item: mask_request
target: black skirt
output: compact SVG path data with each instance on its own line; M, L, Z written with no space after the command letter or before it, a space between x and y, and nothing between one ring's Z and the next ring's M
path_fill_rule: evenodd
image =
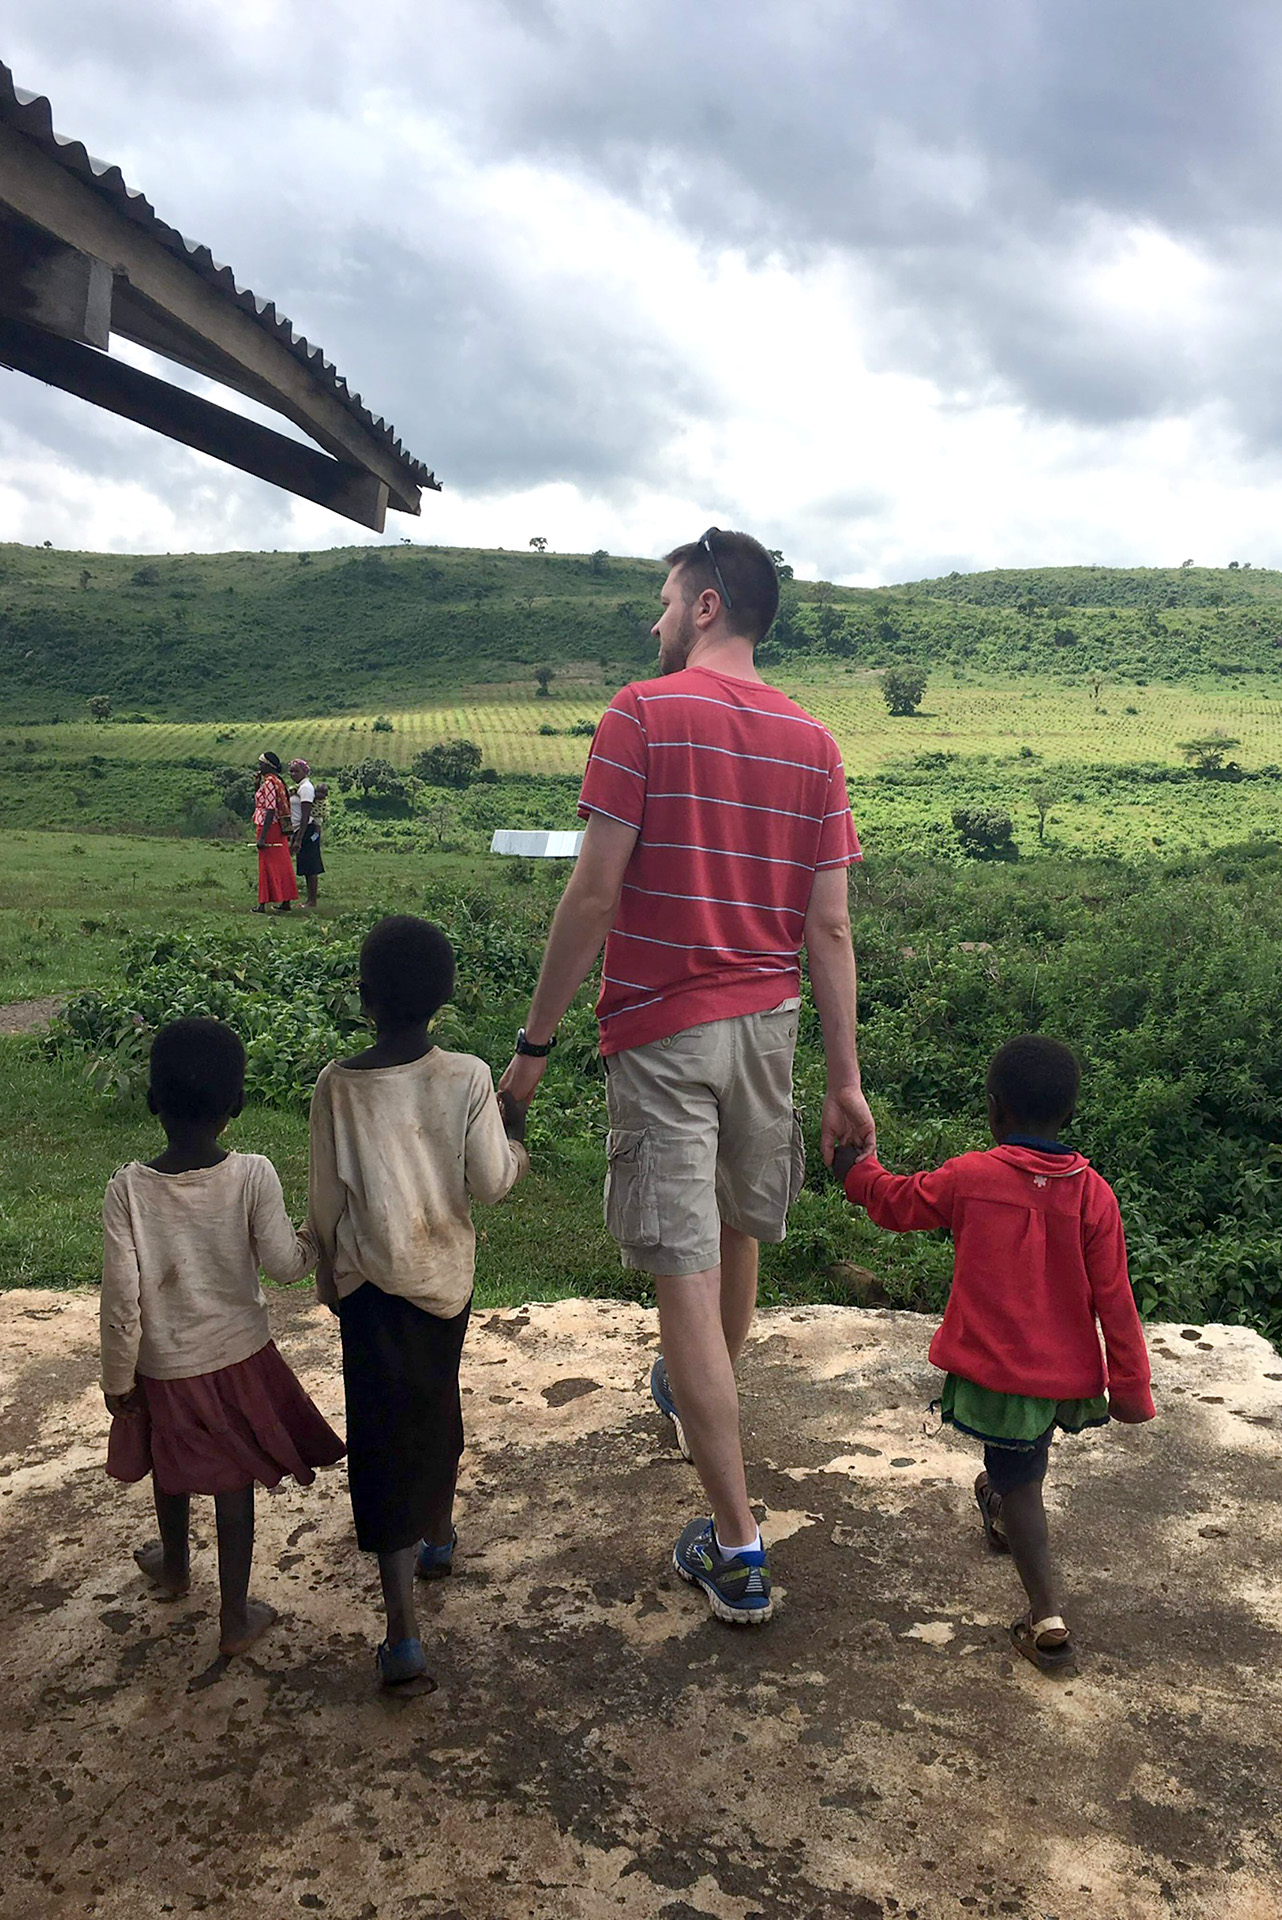
M299 877L311 877L320 875L325 871L321 855L321 834L319 828L309 823L302 831L296 857L296 871Z
M368 1282L341 1300L339 1309L346 1408L349 1486L358 1545L365 1552L392 1553L418 1543L452 1490L464 1441L458 1370L471 1304L451 1319L440 1318Z

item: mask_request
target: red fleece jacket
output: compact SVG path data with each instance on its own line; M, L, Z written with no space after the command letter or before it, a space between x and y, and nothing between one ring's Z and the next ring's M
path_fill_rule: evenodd
M948 1228L954 1237L954 1276L946 1312L929 1350L932 1364L988 1389L1052 1399L1090 1398L1107 1391L1115 1410L1131 1419L1153 1417L1149 1360L1129 1280L1122 1223L1114 1192L1080 1154L1052 1154L1010 1144L953 1158L936 1170L901 1177L890 1174L873 1157L856 1164L845 1179L845 1192L878 1225L896 1231ZM1108 1365L1101 1350L1096 1321L1103 1333Z

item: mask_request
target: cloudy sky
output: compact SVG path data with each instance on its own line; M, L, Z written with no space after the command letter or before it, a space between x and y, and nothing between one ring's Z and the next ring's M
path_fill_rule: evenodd
M1045 563L1282 563L1282 15L1275 0L368 0L0 0L0 51L20 85L51 97L57 128L118 165L160 212L288 314L446 483L415 520L392 514L386 538L515 547L542 533L556 549L657 553L714 521L755 531L807 573L864 584L980 567ZM15 375L0 371L0 538L130 550L341 545L365 537L344 522Z

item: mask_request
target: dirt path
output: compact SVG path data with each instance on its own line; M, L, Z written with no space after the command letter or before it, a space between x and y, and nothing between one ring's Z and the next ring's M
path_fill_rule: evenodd
M0 1007L0 1035L20 1034L43 1029L65 1003L65 996L48 996L34 999L16 1001Z
M671 1570L672 1539L699 1507L696 1483L645 1391L657 1334L652 1313L594 1300L476 1314L464 1358L465 1454L456 1576L420 1596L437 1694L409 1703L375 1695L376 1576L355 1549L342 1469L259 1498L255 1591L281 1608L282 1623L245 1658L213 1666L217 1609L210 1502L197 1500L192 1594L166 1607L146 1587L129 1549L154 1531L148 1488L115 1486L104 1474L95 1295L0 1294L0 1832L0 1913L50 1920L141 1920L216 1911L221 1920L275 1920L316 1909L324 1920L1231 1920L1280 1920L1282 1876L1282 1644L1276 1590L1282 1555L1282 1363L1258 1336L1240 1329L1152 1327L1158 1422L1056 1444L1050 1496L1084 1660L1079 1678L1058 1685L1013 1656L1005 1629L1019 1606L1010 1565L987 1554L971 1494L976 1452L929 1419L928 1319L824 1307L761 1314L742 1369L751 1477L774 1558L778 1615L763 1631L722 1628ZM276 1336L329 1418L343 1419L335 1322L300 1293L272 1295Z

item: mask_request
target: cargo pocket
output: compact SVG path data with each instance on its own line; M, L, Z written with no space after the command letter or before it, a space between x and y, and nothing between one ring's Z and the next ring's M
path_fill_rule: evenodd
M607 1170L604 1194L604 1213L606 1227L618 1244L629 1247L650 1247L659 1245L658 1199L651 1140L647 1131L635 1129L611 1129L607 1145Z
M806 1164L802 1111L795 1106L792 1111L788 1192L787 1205L789 1210L797 1199L804 1183Z

